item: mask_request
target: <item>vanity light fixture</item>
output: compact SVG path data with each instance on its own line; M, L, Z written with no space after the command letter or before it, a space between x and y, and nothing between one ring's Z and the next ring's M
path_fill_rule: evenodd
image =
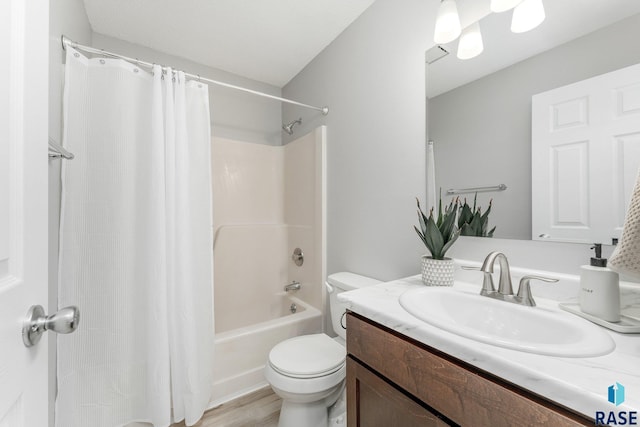
M511 26L511 31L515 33L522 33L530 30L536 27L544 21L545 17L545 13L542 0L525 0L513 9L513 14Z
M490 6L490 10L495 13L500 13L512 9L524 1L522 0L491 0Z
M434 41L438 44L446 44L456 39L461 34L461 26L456 3L455 0L442 0L442 1L439 7L435 28Z
M463 60L470 59L482 53L483 49L483 42L479 22L476 22L465 28L460 37L457 52L457 57Z

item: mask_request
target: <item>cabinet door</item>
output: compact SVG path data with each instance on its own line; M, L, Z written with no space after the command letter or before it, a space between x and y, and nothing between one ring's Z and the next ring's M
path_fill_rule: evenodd
M347 377L348 427L443 427L449 425L427 409L414 401L350 357L347 357Z

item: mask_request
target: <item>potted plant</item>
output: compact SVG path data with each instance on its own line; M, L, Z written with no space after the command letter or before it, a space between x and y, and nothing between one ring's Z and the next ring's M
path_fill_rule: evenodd
M477 192L474 197L473 208L472 208L467 204L466 197L464 200L464 204L461 205L458 220L458 227L462 236L492 237L496 228L495 226L490 230L488 232L488 217L491 211L492 203L490 199L489 206L483 214L480 206L476 208Z
M428 217L422 210L418 199L416 198L420 228L413 226L416 232L432 256L426 254L422 256L422 279L424 284L430 286L453 286L454 264L453 259L444 257L446 253L460 235L460 230L456 224L456 219L459 203L458 199L452 200L448 206L446 206L443 213L442 200L440 196L438 211L438 216L436 220L434 216L433 208L431 209Z

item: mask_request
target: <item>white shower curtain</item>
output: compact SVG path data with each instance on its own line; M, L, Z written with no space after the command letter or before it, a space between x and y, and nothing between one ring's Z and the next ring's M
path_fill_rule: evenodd
M427 144L426 163L426 209L428 213L431 208L434 208L434 212L438 212L438 205L439 199L437 191L436 193L435 172L435 165L434 142L430 139Z
M82 313L78 333L58 337L58 393L56 403L56 427L117 427L135 421L148 422L158 427L184 419L189 426L200 418L210 399L213 340L213 270L210 159L210 125L207 85L185 80L184 74L155 66L152 74L120 59L88 59L72 48L67 49L64 102L64 147L75 154L74 160L63 163L62 176L63 193L60 231L59 306L77 305Z

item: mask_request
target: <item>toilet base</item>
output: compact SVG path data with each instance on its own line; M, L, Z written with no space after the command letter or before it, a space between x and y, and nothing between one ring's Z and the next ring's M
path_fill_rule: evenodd
M328 414L328 427L346 427L346 388L343 386L340 396L334 404L329 407Z
M298 403L287 400L284 400L281 409L278 427L328 427L328 409L325 400L323 399L316 402L308 403Z
M346 384L344 380L339 385L332 390L329 390L321 395L310 395L306 396L286 393L281 390L273 389L276 393L283 398L278 427L346 427Z

